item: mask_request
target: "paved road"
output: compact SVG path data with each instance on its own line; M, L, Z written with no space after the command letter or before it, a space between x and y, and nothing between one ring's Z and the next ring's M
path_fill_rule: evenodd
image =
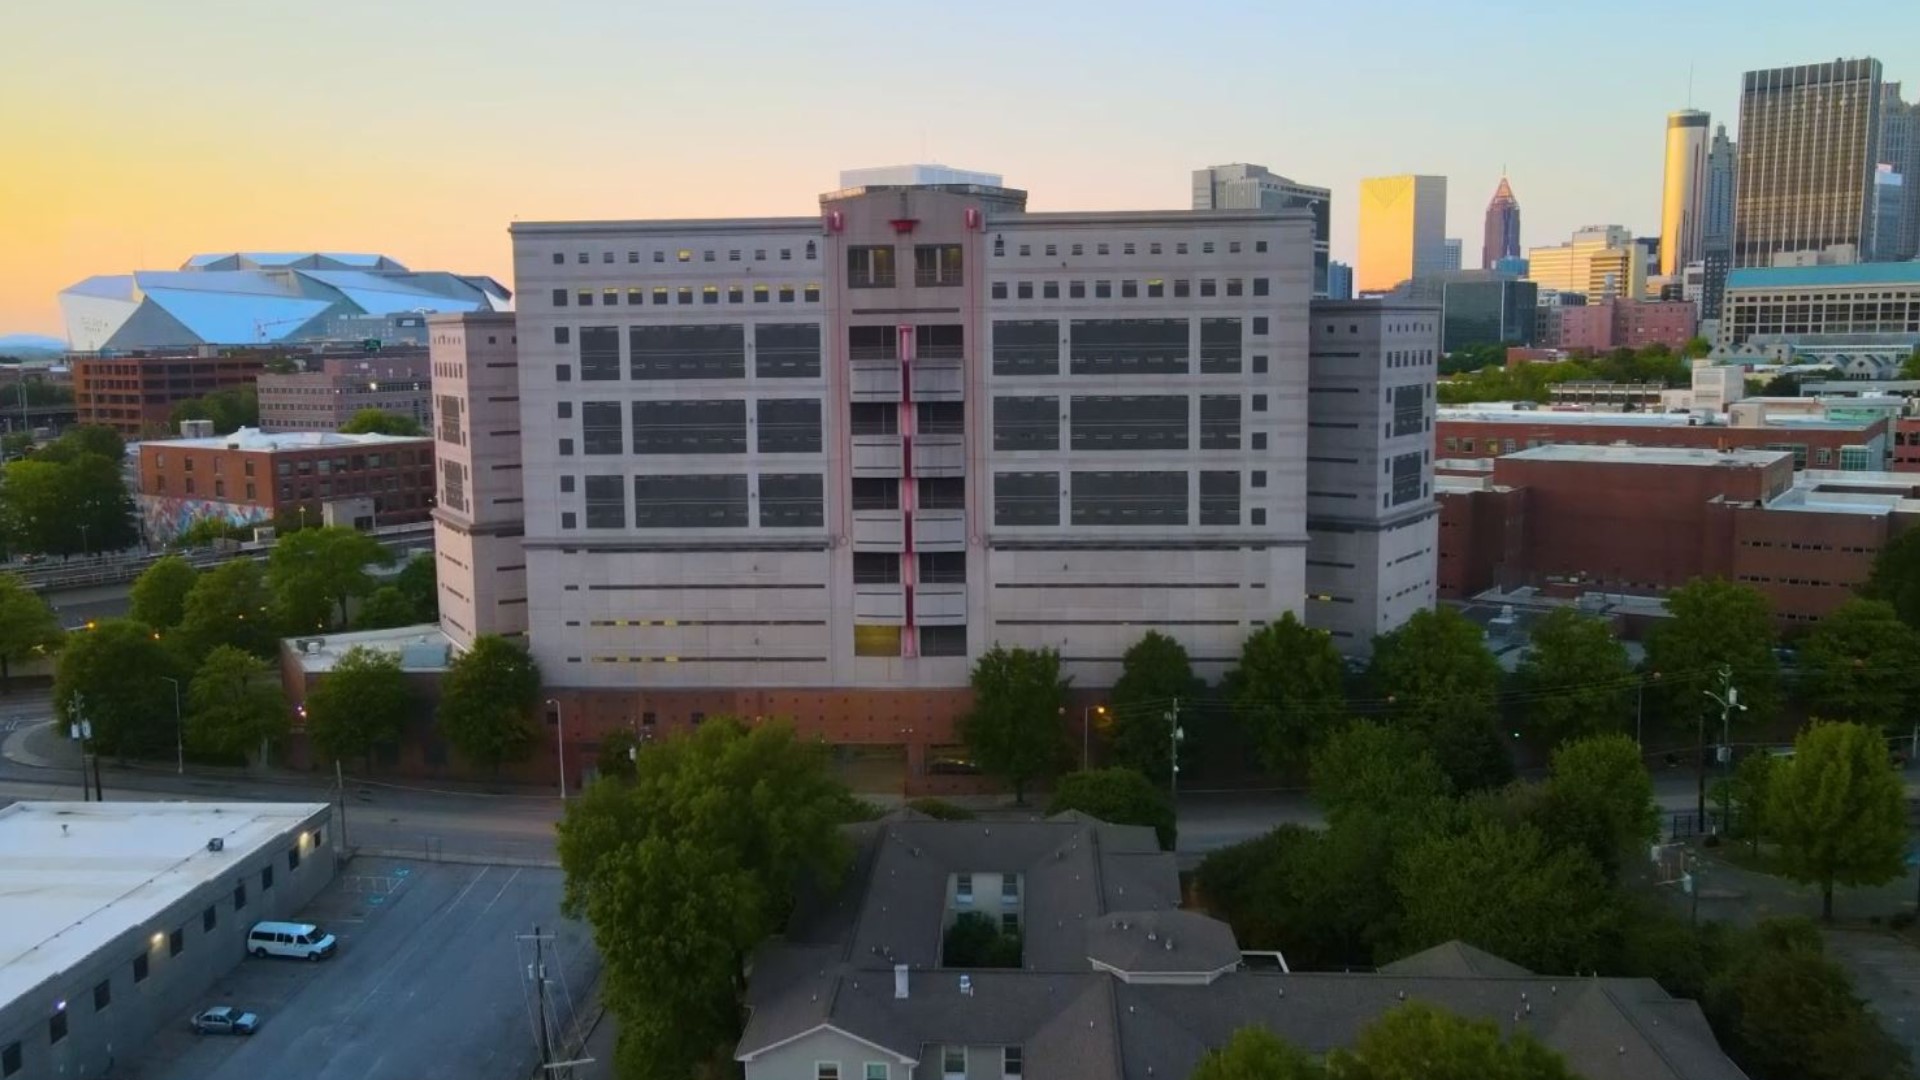
M539 1061L529 1006L533 944L516 938L539 925L551 938L546 956L549 985L563 1015L580 1004L599 966L586 927L559 918L560 874L546 869L426 865L365 857L354 860L302 916L337 933L341 952L327 963L246 959L199 1001L181 1003L182 1019L210 1003L235 1003L262 1013L262 1028L251 1038L196 1038L181 1028L158 1036L125 1074L133 1080L400 1080L434 1076L495 1080L524 1080Z

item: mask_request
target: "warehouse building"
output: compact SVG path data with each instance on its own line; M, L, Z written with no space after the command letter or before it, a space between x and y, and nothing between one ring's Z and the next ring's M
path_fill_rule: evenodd
M331 810L324 804L141 802L87 803L17 803L0 810L0 1078L27 1080L105 1075L117 1057L128 1058L162 1025L185 1022L201 994L243 958L247 929L257 921L289 918L303 908L332 877Z

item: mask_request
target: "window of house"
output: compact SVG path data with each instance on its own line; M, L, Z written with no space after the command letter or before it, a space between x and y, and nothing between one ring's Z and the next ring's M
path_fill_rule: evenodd
M247 904L247 895L245 883L240 883L235 886L233 894L234 905L236 910L240 910L245 908Z
M218 919L216 906L210 905L203 910L202 924L204 932L211 932L216 928Z
M852 288L892 288L896 282L895 249L889 245L856 245L847 248L847 270L848 286Z
M21 1071L23 1067L22 1049L20 1043L16 1041L5 1045L0 1051L0 1077L10 1077Z
M679 305L690 305L693 303L694 291L692 287L688 286L681 286L676 291L676 300Z
M1110 254L1110 245L1104 241L1097 244L1097 254L1104 256Z
M1017 298L1023 300L1031 300L1034 296L1033 282L1028 281L1023 281L1018 283L1017 288Z
M796 290L791 286L781 286L778 295L780 303L791 303L795 301L796 295Z
M1031 253L1031 244L1021 244L1018 248L1018 255L1021 257L1028 257Z
M49 1044L56 1044L64 1040L68 1032L68 1024L63 1001L49 1019Z
M1017 903L1019 899L1019 878L1012 874L1004 874L1001 879L1003 903Z
M1095 297L1104 299L1113 297L1113 288L1111 280L1099 280L1095 282Z
M1252 295L1259 297L1269 296L1270 287L1270 279L1264 278L1254 278L1252 284Z
M1004 257L1005 253L1005 244L1004 237L996 235L993 244L993 254L997 257Z
M1164 296L1164 279L1149 279L1146 283L1146 295L1150 298L1160 298Z
M745 298L744 288L741 286L729 286L727 293L727 299L728 303L743 303Z
M1176 242L1176 254L1185 255L1189 253L1189 246L1187 242Z
M1137 298L1138 294L1138 282L1131 279L1121 280L1121 294L1122 298Z
M184 930L179 927L170 932L168 940L169 956L177 956L184 950Z
M990 284L990 295L992 299L999 300L1004 300L1008 298L1007 283L997 281Z
M1188 298L1190 295L1190 282L1186 279L1175 279L1173 283L1175 298Z
M263 891L269 890L273 887L274 881L274 868L270 865L263 868L261 872L261 886Z
M149 956L144 952L135 957L132 965L133 979L136 984L142 982L149 976Z
M1043 283L1042 292L1043 299L1058 300L1060 296L1059 282L1050 280Z
M664 263L665 259L665 252L662 250L656 250L652 252L652 261L655 263Z
M103 1011L111 1002L111 980L104 980L95 985L93 992L93 1004L96 1012Z
M1086 283L1083 281L1069 281L1069 297L1075 299L1084 299L1086 295Z
M956 874L955 896L957 904L970 905L973 899L973 888L972 875L968 873Z
M965 1046L955 1046L949 1045L942 1048L942 1074L947 1077L965 1077L967 1072L966 1061L967 1055Z
M715 261L715 251L711 249L707 249L702 252L702 262L711 262Z
M1230 297L1237 297L1243 295L1243 283L1242 279L1236 278L1226 279L1226 295Z
M1200 285L1199 294L1203 297L1214 297L1217 293L1217 282L1213 279L1200 279Z
M819 302L821 295L821 288L819 284L815 283L811 283L806 285L803 291L803 299L807 302L812 303Z
M840 1080L840 1068L838 1062L818 1062L815 1066L815 1080Z
M718 286L709 285L702 288L701 298L703 304L718 304L720 297Z
M1000 915L1000 926L1003 933L1010 934L1019 933L1019 918L1017 913L1012 911L1003 911Z
M867 1062L864 1067L863 1080L890 1080L890 1068L887 1062Z
M577 292L577 303L579 307L592 306L594 298L593 291L584 289Z
M1008 1046L1003 1049L1003 1076L1007 1078L1023 1077L1023 1065L1022 1048L1018 1046Z

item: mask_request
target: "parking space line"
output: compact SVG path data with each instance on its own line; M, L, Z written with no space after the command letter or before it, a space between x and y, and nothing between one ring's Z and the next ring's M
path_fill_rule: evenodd
M416 950L426 937L424 931L447 916L479 883L494 867L483 867L460 891L460 892L414 932L408 948L389 962L388 969L374 986L368 990L347 1014L346 1021L350 1022L364 1009L374 995L381 991L395 973L406 968L404 958Z
M520 869L516 868L496 894L481 911L482 916L490 911L507 889L521 873Z

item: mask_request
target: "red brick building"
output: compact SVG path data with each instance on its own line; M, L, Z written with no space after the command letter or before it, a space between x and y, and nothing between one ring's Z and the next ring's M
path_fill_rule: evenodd
M136 357L74 357L70 360L78 423L108 426L131 438L168 433L172 409L179 403L223 389L251 385L264 368L266 354L254 352L220 352L211 350Z
M1568 307L1561 310L1559 348L1572 351L1606 352L1620 348L1639 349L1658 344L1665 345L1677 352L1694 336L1697 324L1695 306L1691 301L1642 301L1609 298L1583 306Z
M1900 417L1893 422L1892 443L1889 468L1897 472L1920 472L1920 417Z
M1721 422L1705 423L1690 414L1646 412L1626 413L1482 406L1438 409L1435 425L1436 459L1486 459L1538 447L1570 445L1709 449L1785 449L1793 453L1795 468L1886 470L1891 442L1888 422L1883 419L1830 420L1813 417L1766 417L1754 426L1731 426Z
M376 527L429 521L435 491L433 439L309 432L268 434L246 427L231 435L141 443L139 502L147 537L161 543L210 517L233 524L270 524L280 519L320 523L326 503L343 503L347 517Z
M1721 577L1754 585L1767 595L1782 624L1812 623L1848 599L1870 572L1874 557L1890 538L1920 518L1920 480L1888 473L1795 472L1786 451L1551 446L1503 456L1481 476L1448 475L1435 480L1441 510L1439 595L1459 600L1495 587L1531 586L1571 594L1600 591L1657 595L1699 577Z

